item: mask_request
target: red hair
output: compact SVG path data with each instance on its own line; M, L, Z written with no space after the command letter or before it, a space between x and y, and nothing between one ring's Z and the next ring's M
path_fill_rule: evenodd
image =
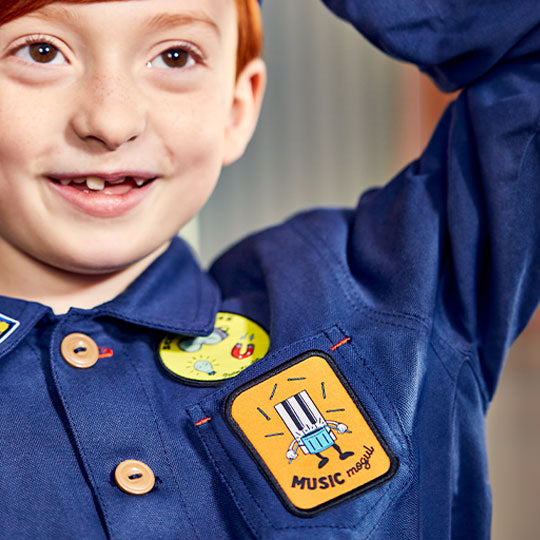
M236 73L239 74L249 61L262 55L263 35L260 9L257 0L235 0L238 17L238 40ZM0 25L4 24L54 2L56 0L12 0L8 2L0 0ZM109 1L113 0L63 0L69 3L78 4L82 4Z
M238 37L237 60L236 72L237 76L247 64L250 61L261 56L263 48L263 33L260 8L257 0L235 0L238 16Z

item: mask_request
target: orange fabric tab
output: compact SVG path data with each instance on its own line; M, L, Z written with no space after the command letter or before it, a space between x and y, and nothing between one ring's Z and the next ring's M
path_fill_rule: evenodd
M227 410L229 421L266 472L269 479L290 510L300 515L310 515L377 485L391 477L397 468L397 461L332 359L323 353L313 352L237 390L228 400Z
M113 353L114 354L112 349L99 347L99 354L98 358L100 359L109 358L113 357Z
M347 337L343 339L336 344L331 347L331 350L334 351L345 344L349 342L352 339L349 337Z

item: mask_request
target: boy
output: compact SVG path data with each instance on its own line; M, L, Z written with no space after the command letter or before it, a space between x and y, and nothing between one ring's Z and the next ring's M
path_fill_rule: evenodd
M327 0L327 4L390 54L418 63L445 89L466 88L443 117L425 154L387 186L364 196L355 211L324 210L303 214L283 225L247 239L222 256L207 274L200 270L182 241L169 239L205 203L222 166L241 156L255 125L266 77L261 59L252 58L236 73L237 15L234 3L215 0L139 0L123 2L51 4L1 25L0 122L6 135L0 141L0 227L2 336L1 500L4 535L25 537L262 538L302 538L317 534L326 538L484 538L489 536L489 496L482 421L508 347L538 304L538 116L538 12L532 0L508 4L494 0L481 9L459 2L389 3L385 12L364 2Z

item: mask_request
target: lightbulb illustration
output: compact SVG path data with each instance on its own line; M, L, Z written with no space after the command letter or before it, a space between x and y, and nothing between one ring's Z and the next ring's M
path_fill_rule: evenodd
M199 360L195 362L193 366L195 370L205 373L208 375L214 375L215 373L212 363L206 360Z

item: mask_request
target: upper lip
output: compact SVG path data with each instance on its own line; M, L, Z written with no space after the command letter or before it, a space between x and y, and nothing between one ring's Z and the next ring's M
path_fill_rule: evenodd
M72 180L80 178L93 177L97 177L109 182L113 182L125 177L141 178L147 180L157 178L159 175L152 172L142 171L127 170L125 171L121 171L109 173L99 172L94 171L90 172L66 173L56 173L46 174L47 177L57 180Z

